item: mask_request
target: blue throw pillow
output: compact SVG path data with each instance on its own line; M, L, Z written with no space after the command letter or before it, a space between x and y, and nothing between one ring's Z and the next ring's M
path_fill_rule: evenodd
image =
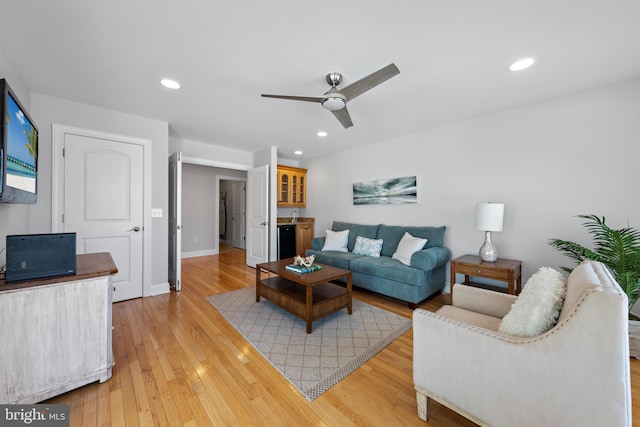
M372 239L360 236L356 236L355 243L353 251L354 254L375 257L380 257L380 253L382 248L383 240L381 239Z

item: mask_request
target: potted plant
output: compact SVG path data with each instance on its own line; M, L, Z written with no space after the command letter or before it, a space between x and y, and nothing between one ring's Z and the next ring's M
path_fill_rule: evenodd
M629 227L614 230L605 224L605 216L601 218L595 215L577 215L584 220L584 227L593 238L594 248L590 249L575 242L553 238L548 243L579 263L585 260L595 260L603 263L611 270L616 280L628 297L630 310L640 297L640 230ZM640 358L640 323L637 316L629 312L630 320L629 326L630 336L630 352L633 357ZM564 271L571 272L573 268L561 267Z

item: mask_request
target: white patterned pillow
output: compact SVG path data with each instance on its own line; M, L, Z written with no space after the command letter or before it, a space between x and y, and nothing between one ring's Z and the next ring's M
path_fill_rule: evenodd
M355 240L355 245L353 251L354 254L375 257L379 257L382 248L383 240L381 239L374 239L366 238L361 236L357 236Z
M412 255L416 252L424 248L428 240L412 236L412 235L406 231L398 244L396 251L392 254L392 259L395 259L408 266L410 266L411 260Z
M499 327L499 332L520 337L533 337L543 334L555 326L566 295L566 278L559 272L549 267L541 267L527 282L508 313L504 317Z
M348 242L349 230L337 231L326 230L326 235L325 242L323 246L322 251L331 251L348 252L347 246Z

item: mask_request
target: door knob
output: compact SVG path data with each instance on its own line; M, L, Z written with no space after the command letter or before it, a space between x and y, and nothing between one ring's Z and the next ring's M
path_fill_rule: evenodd
M136 226L131 229L126 231L131 231L138 232L140 231L140 227Z
M268 225L268 222L263 222L259 225Z

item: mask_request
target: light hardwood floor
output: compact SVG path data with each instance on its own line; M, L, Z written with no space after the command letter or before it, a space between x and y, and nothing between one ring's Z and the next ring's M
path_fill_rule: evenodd
M206 296L254 285L255 270L245 266L245 251L226 248L218 255L183 260L183 288L182 292L115 303L113 307L115 365L112 379L102 384L91 384L52 399L47 402L70 404L70 426L295 426L475 426L471 422L434 402L432 406L432 420L427 424L418 419L412 379L412 329L350 375L312 402L308 401L228 323L206 300ZM409 317L412 312L401 302L356 289L353 297ZM640 361L631 360L633 395L640 395ZM447 296L441 295L420 304L421 309L436 310L447 301ZM634 413L640 421L640 408L634 402Z

